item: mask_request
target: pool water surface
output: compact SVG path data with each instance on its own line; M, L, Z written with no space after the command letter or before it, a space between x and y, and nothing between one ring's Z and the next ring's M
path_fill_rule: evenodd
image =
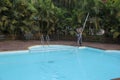
M60 45L45 45L43 46L35 46L31 47L27 50L23 51L14 51L4 52L0 52L0 80L110 80L116 78L120 78L120 53L119 49L118 51L103 50L89 47L79 47Z

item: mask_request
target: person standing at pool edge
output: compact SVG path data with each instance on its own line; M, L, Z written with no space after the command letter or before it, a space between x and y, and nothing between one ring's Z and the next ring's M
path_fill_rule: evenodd
M77 44L81 46L82 44L82 28L78 28L76 29L77 33Z

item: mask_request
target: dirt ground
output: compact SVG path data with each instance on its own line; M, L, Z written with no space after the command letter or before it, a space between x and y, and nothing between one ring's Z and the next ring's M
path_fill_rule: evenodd
M16 40L14 41L0 41L0 51L9 51L22 50L26 50L29 48L27 47L38 45L42 45L40 41L39 40L35 40L25 41ZM82 46L86 46L99 48L109 50L120 50L120 45L116 44L110 44L100 43L88 42L84 42L83 41ZM49 44L50 46L50 44L55 45L67 45L78 46L76 42L74 41L50 41ZM46 45L45 43L44 45Z

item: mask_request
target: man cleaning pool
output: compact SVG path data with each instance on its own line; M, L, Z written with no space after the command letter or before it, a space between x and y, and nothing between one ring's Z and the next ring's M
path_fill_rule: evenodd
M76 29L77 33L77 44L81 46L82 44L82 30L84 29L80 28L78 28Z

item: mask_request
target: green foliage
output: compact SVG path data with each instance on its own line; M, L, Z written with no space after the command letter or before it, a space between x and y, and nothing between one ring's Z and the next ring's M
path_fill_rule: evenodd
M2 32L4 34L24 35L27 32L35 33L48 34L55 34L58 32L63 35L75 35L75 30L78 25L79 24L83 25L85 18L87 13L90 13L89 19L87 22L86 31L82 34L87 34L88 28L91 21L89 20L93 19L92 23L94 24L93 27L96 31L97 32L101 27L101 25L104 30L105 28L105 36L116 38L120 36L120 4L120 0L107 0L106 2L102 2L102 0L0 0L0 32Z

